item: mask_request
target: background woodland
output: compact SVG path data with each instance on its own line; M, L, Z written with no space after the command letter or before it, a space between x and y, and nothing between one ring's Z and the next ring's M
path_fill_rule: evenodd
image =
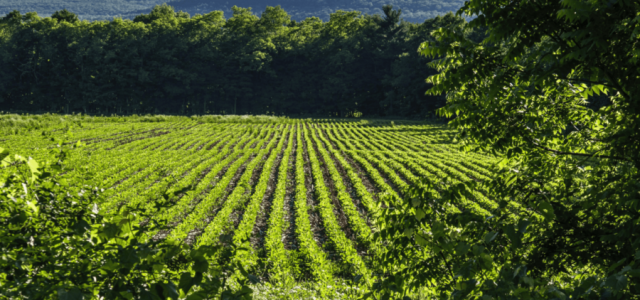
M432 30L449 25L466 23L463 18L449 14L416 24L401 20L401 11L385 5L382 15L368 15L357 12L338 11L332 14L328 23L314 16L298 23L281 7L269 7L258 17L249 9L234 7L232 18L225 19L222 10L194 16L184 12L176 12L170 5L155 6L151 13L138 15L133 20L93 21L80 21L76 15L65 10L43 19L35 13L22 14L15 11L3 17L0 23L0 75L0 110L38 112L108 114L160 113L167 114L237 114L316 115L340 117L359 116L425 116L433 114L435 109L444 105L444 96L424 96L430 85L423 80L436 72L426 66L430 60L416 52L421 42L432 39L429 34ZM480 36L481 30L466 33L471 37Z
M279 5L291 15L292 19L300 21L310 17L318 17L325 21L329 20L330 14L339 10L349 11L354 10L369 14L381 13L380 8L384 5L389 4L403 10L403 18L412 22L421 22L428 18L432 18L460 8L464 2L460 0L320 0L282 0L278 1L240 0L231 1L223 0L114 0L100 1L78 0L0 0L0 16L15 10L26 12L36 12L42 16L49 16L61 9L66 9L77 14L81 20L111 20L115 17L120 17L124 19L132 19L142 13L149 13L155 5L166 3L179 10L194 14L198 13L203 14L216 10L222 11L228 16L233 14L232 8L235 4L240 7L251 7L256 12L262 12L269 6Z

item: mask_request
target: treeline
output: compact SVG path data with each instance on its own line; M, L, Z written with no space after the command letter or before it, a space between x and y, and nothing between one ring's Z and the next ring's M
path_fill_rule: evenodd
M318 17L325 21L329 20L329 15L338 10L352 11L353 10L371 14L379 13L382 6L388 4L403 10L403 19L413 22L421 22L428 18L432 18L450 11L455 11L464 5L464 0L276 0L235 0L231 1L223 0L113 0L105 1L83 0L0 0L0 15L4 15L14 10L25 12L35 11L42 16L49 16L60 9L64 8L75 13L83 20L112 20L116 15L129 20L142 13L147 13L157 4L167 3L175 8L189 13L193 15L197 13L203 14L215 10L220 10L228 14L232 13L231 7L235 5L241 7L250 7L259 12L263 11L268 6L279 5L288 12L292 19L300 21L310 17Z
M41 18L35 13L22 14L15 11L1 18L0 26L0 110L39 112L106 114L162 113L169 114L309 114L331 116L425 116L444 104L444 97L423 95L429 87L423 79L436 72L426 66L429 60L416 52L420 43L431 39L430 32L443 26L465 23L463 19L450 14L417 24L401 21L401 11L385 5L383 15L364 15L357 12L335 12L327 23L315 17L296 22L281 7L269 7L258 17L249 9L234 7L232 17L226 20L220 10L193 17L164 4L131 20L95 21L79 21L77 15L62 10L47 18ZM479 31L467 33L477 35Z

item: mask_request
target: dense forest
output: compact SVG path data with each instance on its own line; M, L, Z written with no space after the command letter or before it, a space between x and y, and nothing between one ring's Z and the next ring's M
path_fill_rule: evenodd
M466 23L464 19L451 14L426 20L422 25L401 21L401 11L385 5L383 16L340 11L332 14L328 23L314 17L297 22L281 7L268 7L258 18L250 9L234 7L232 18L225 19L221 10L193 16L161 4L148 14L140 14L132 20L94 21L80 21L76 15L65 10L56 13L51 17L41 18L35 13L20 14L17 10L2 18L0 28L0 93L0 110L71 113L76 112L99 114L165 113L180 114L308 114L330 116L426 116L445 103L442 96L424 96L429 86L423 79L436 72L426 66L430 60L417 53L420 43L430 39L430 32L445 25ZM480 35L481 31L476 30L468 35Z
M232 15L232 5L243 7L251 7L257 12L265 11L266 7L279 5L289 13L294 20L301 21L308 17L318 17L325 21L329 20L330 14L338 10L357 11L369 14L379 13L382 6L388 4L403 10L403 18L412 22L421 22L428 18L432 18L450 11L455 11L463 5L463 1L459 0L357 0L288 0L274 1L240 0L233 1L221 0L110 0L106 1L74 0L0 0L0 14L4 15L14 10L36 12L42 16L49 16L60 9L66 9L77 14L81 20L110 20L116 17L131 19L142 13L149 13L155 5L166 3L180 10L193 14L199 13L203 14L216 10L221 10L227 15Z

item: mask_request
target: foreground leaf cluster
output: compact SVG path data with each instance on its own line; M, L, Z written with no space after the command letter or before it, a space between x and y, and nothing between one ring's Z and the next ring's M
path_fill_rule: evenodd
M0 290L0 298L19 299L168 299L201 299L219 296L224 299L244 299L250 297L252 292L246 278L255 278L245 272L241 265L233 263L231 259L238 250L230 243L203 246L195 248L183 243L159 240L150 240L145 237L145 231L155 228L164 228L164 224L148 224L143 228L135 219L152 217L145 210L133 208L121 209L117 214L101 215L100 206L102 188L91 185L91 174L65 169L64 161L71 152L61 139L53 149L49 160L40 162L17 155L12 155L4 149L0 148L3 175L0 179ZM228 275L238 270L240 274L233 289L227 282ZM82 146L79 142L71 147ZM161 206L166 204L161 202L155 205Z
M480 44L465 38L465 26L453 26L432 32L438 41L423 43L420 52L436 59L431 65L441 71L427 80L435 85L428 93L447 95L447 105L438 112L451 119L450 125L458 129L467 150L478 149L506 157L495 169L496 179L485 183L490 197L500 205L485 215L461 207L463 203L478 199L473 193L479 183L445 184L431 180L415 188L403 203L385 212L383 229L377 238L390 243L392 249L383 258L392 276L379 283L380 295L405 295L416 288L429 288L434 297L455 299L637 299L640 292L640 184L640 122L639 48L640 28L640 5L633 1L479 1L471 0L457 13L477 16L468 26L487 29L487 36Z

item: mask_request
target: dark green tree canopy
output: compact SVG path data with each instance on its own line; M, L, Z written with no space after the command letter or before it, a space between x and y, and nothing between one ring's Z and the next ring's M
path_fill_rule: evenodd
M255 12L262 12L269 6L281 6L297 21L302 21L310 17L317 17L325 21L329 20L330 14L339 10L350 11L358 11L372 15L381 12L380 7L389 4L404 11L403 18L411 22L419 22L459 9L465 2L461 0L366 0L272 0L237 0L233 1L221 0L112 0L105 1L86 0L0 0L0 16L14 10L36 12L42 16L49 16L61 7L80 15L82 20L111 20L115 17L120 17L124 19L132 19L142 13L147 14L157 5L165 3L174 7L179 11L187 12L191 15L200 14L205 14L212 11L223 11L227 17L233 14L232 6L247 7L252 7Z
M166 5L158 5L150 13L138 15L133 21L118 19L112 21L78 22L75 15L65 10L58 12L51 18L40 18L34 13L23 15L13 12L4 17L0 31L0 66L5 72L0 73L0 110L17 110L33 112L76 112L102 114L162 113L181 114L233 113L240 114L309 114L326 116L381 115L424 117L443 105L443 96L424 96L429 85L421 79L435 72L426 66L430 59L419 56L416 50L422 41L429 39L431 31L447 24L465 22L462 18L450 14L417 24L402 21L401 10L385 5L382 15L364 15L358 12L340 11L332 14L328 23L313 17L300 22L292 21L290 14L280 7L268 7L257 16L250 8L232 7L233 14L226 20L221 11L191 16Z
M78 16L75 14L70 12L65 9L62 9L64 10L54 12L51 17L51 18L56 20L59 22L63 22L74 23L79 21Z
M148 24L156 20L164 20L174 18L181 18L188 19L190 18L189 14L181 11L175 12L174 8L166 4L164 4L155 6L149 14L142 14L137 16L132 20L135 22L139 22L143 23Z

